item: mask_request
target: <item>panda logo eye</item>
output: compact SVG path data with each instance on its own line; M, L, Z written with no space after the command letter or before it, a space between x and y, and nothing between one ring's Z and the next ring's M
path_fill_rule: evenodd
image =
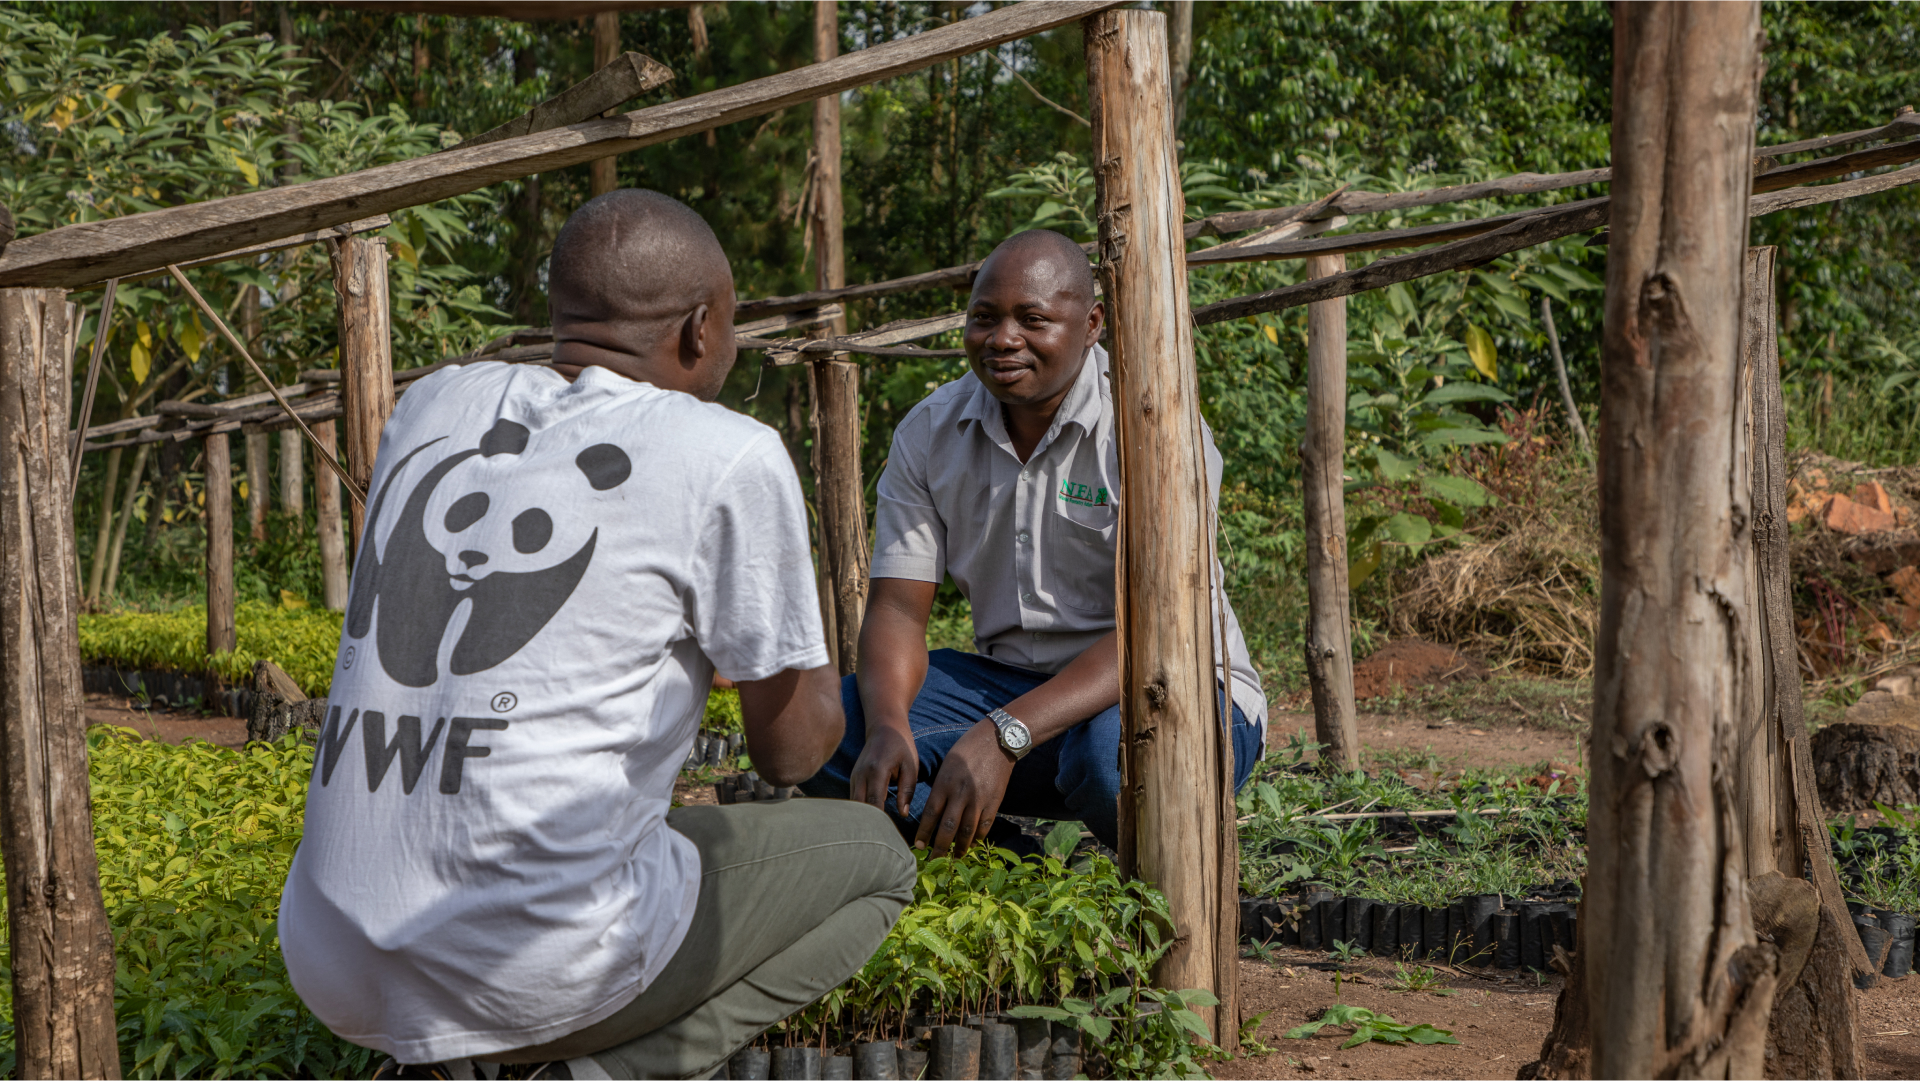
M521 554L530 554L542 550L552 538L553 526L551 518L544 510L534 508L523 512L514 518L512 525L514 547Z
M610 444L597 444L582 451L576 458L576 465L587 478L592 488L598 491L604 491L622 484L631 474L631 459L620 447Z
M490 504L490 499L485 493L473 492L459 499L448 509L443 523L448 533L458 533L466 530L486 514Z

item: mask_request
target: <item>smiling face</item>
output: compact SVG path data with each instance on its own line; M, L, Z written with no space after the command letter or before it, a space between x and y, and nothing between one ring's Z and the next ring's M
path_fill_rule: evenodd
M1057 234L1029 233L1014 237L997 248L978 272L968 308L964 344L973 371L994 397L1006 405L1052 411L1070 388L1090 347L1097 341L1105 310L1091 296L1091 276L1079 247Z

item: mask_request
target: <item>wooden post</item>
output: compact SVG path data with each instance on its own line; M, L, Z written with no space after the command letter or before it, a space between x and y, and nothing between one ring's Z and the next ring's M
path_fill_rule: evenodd
M1746 825L1749 880L1772 872L1791 880L1804 899L1800 905L1765 905L1766 886L1756 884L1756 924L1773 909L1779 914L1765 929L1781 947L1783 960L1767 1035L1766 1061L1769 1077L1862 1077L1857 1009L1851 980L1873 971L1851 920L1834 866L1823 812L1814 789L1809 737L1805 726L1791 595L1785 453L1786 420L1779 376L1773 246L1748 249L1745 267L1742 369L1749 387L1750 439L1735 442L1751 451L1753 542L1753 594L1758 708L1738 739L1742 765L1735 778ZM1796 972L1792 943L1810 943Z
M264 541L266 537L266 517L270 502L270 469L271 439L268 432L256 431L244 433L244 440L246 457L245 468L248 490L246 496L247 516L250 534L255 541Z
M859 366L840 355L813 362L815 474L825 574L832 600L832 652L842 675L856 671L859 632L869 583L870 554L860 452ZM813 131L816 166L812 228L818 288L837 288L845 285L841 159L840 100L837 93L815 98ZM832 0L817 0L814 6L814 39L817 63L839 55L837 4ZM843 315L821 330L822 336L844 336L847 324Z
M317 533L322 572L323 603L327 609L345 611L349 594L349 571L342 525L342 489L336 474L323 463L317 461L313 471L316 499ZM317 422L312 428L321 448L314 453L336 454L336 426L333 420Z
M1345 298L1308 304L1308 420L1302 451L1302 477L1309 616L1305 658L1314 710L1316 742L1324 745L1319 758L1326 769L1350 772L1360 768L1354 687L1343 470L1346 420L1347 331ZM1307 276L1324 277L1346 270L1344 254L1309 258Z
M304 441L300 432L295 427L283 428L278 434L279 462L279 498L282 511L296 521L304 517L305 500Z
M356 235L332 242L332 264L337 294L345 466L362 493L369 489L381 432L394 407L387 271L388 252L383 238ZM355 503L351 508L351 542L357 549L366 509Z
M100 603L115 595L124 543L138 496L152 444L141 444L136 451L126 484L122 505L114 526L106 574L103 586L95 600Z
M1775 949L1757 944L1748 904L1733 775L1736 732L1752 709L1749 586L1750 492L1735 477L1736 428L1742 293L1760 34L1757 3L1686 4L1661 0L1615 8L1613 175L1603 346L1603 428L1600 448L1602 607L1596 646L1583 964L1592 1034L1593 1077L1760 1076L1776 977Z
M1111 373L1121 479L1119 558L1116 565L1116 621L1120 632L1122 740L1121 855L1127 871L1154 884L1166 894L1178 936L1154 973L1162 987L1212 989L1222 1004L1201 1013L1222 1046L1232 1047L1237 1035L1237 838L1222 756L1227 734L1219 715L1210 593L1212 542L1183 237L1184 202L1174 147L1165 16L1129 9L1103 12L1083 22L1090 95L1102 278L1111 329Z
M69 389L63 345L69 330L63 290L0 288L0 851L4 856L17 1077L118 1078L120 1069L115 1025L113 941L102 903L91 820L78 637L79 588L69 492L68 419Z
M1168 5L1169 27L1170 79L1174 128L1177 135L1184 119L1185 101L1192 55L1193 0L1172 0Z
M618 58L620 50L620 13L615 10L597 12L594 18L594 67L596 71L606 68ZM617 157L607 156L590 161L590 192L593 197L613 191L617 186ZM607 115L613 115L614 110L609 109Z
M208 434L204 439L205 457L204 506L206 529L207 653L231 652L236 645L232 500L232 478L229 437L226 433Z
M121 465L122 448L115 448L107 452L103 473L103 484L94 550L89 572L85 596L89 602L99 603L109 554L116 504L114 498Z

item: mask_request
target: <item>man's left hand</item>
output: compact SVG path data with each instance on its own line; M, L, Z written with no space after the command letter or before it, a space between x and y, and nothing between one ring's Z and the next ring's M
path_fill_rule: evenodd
M1006 751L1001 748L995 726L989 721L981 721L958 740L945 757L934 778L915 841L916 847L931 844L934 856L964 853L974 841L984 837L994 822L1015 765Z

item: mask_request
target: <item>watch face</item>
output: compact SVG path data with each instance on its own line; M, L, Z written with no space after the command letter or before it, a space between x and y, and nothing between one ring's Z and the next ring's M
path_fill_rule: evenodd
M1016 723L1008 725L1001 729L1001 739L1006 746L1013 750L1020 750L1026 748L1029 744L1031 739L1030 734L1024 724Z

